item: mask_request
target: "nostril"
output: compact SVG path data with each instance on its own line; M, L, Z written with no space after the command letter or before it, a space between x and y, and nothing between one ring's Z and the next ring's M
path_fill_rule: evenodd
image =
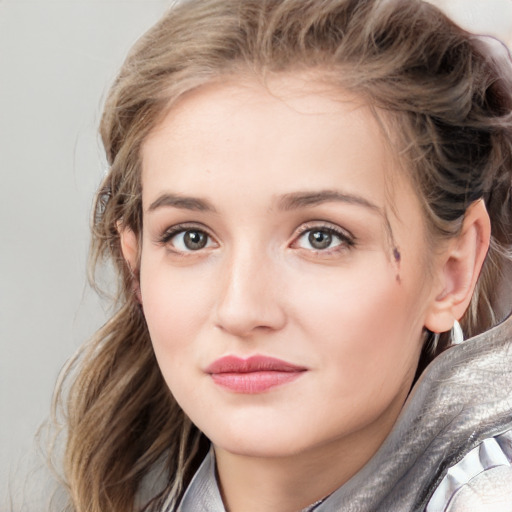
M216 327L228 333L241 337L245 337L256 331L262 332L269 332L282 328L285 322L285 314L280 305L278 300L274 298L267 298L267 300L251 300L246 297L243 301L242 299L236 300L233 298L223 300L217 308L215 322Z

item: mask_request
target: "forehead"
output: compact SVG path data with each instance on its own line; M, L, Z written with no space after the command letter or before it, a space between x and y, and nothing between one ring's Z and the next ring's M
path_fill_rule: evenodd
M144 203L163 186L187 194L190 187L202 187L217 184L223 180L239 184L238 194L248 187L262 189L266 183L269 193L276 194L291 192L289 187L331 189L333 177L350 192L379 196L382 204L382 193L388 186L391 178L396 181L397 160L369 106L360 98L325 83L298 74L277 76L263 83L255 79L231 79L221 83L208 84L188 93L172 107L163 120L147 137L142 149Z

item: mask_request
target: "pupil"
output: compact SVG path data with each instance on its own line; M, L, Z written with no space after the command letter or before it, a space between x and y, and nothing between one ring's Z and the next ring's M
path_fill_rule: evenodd
M184 244L188 249L193 250L197 250L202 248L206 246L207 239L206 235L202 232L198 231L187 231L184 236Z
M314 231L309 234L309 241L312 247L316 249L324 249L330 246L332 241L332 237L329 233L322 231Z

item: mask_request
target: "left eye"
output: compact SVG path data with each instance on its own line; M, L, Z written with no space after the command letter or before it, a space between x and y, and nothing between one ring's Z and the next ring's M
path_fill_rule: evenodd
M351 245L348 237L340 234L331 229L323 228L312 228L314 229L309 229L301 234L295 243L298 247L311 250L320 251L334 248L343 245Z
M207 233L198 229L189 229L187 230L180 231L172 235L169 240L173 247L179 251L184 252L198 251L199 250L211 246L213 242Z

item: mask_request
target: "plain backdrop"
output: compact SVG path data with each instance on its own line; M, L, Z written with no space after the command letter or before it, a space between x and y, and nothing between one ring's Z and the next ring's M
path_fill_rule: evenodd
M142 33L161 16L169 2L162 0L0 0L0 510L6 510L7 483L13 487L23 478L25 467L33 464L34 432L49 412L52 392L59 371L66 360L105 320L104 307L86 284L86 260L89 240L88 229L92 198L106 168L97 131L102 101L129 48Z
M97 133L102 101L129 47L166 9L170 0L0 0L0 497L6 499L8 483L14 491L34 453L34 433L49 412L52 391L60 369L67 359L106 319L105 306L86 285L86 259L89 239L88 228L93 194L105 170L105 163ZM512 0L435 0L462 24L480 33L491 33L512 44ZM8 509L0 498L0 511Z

